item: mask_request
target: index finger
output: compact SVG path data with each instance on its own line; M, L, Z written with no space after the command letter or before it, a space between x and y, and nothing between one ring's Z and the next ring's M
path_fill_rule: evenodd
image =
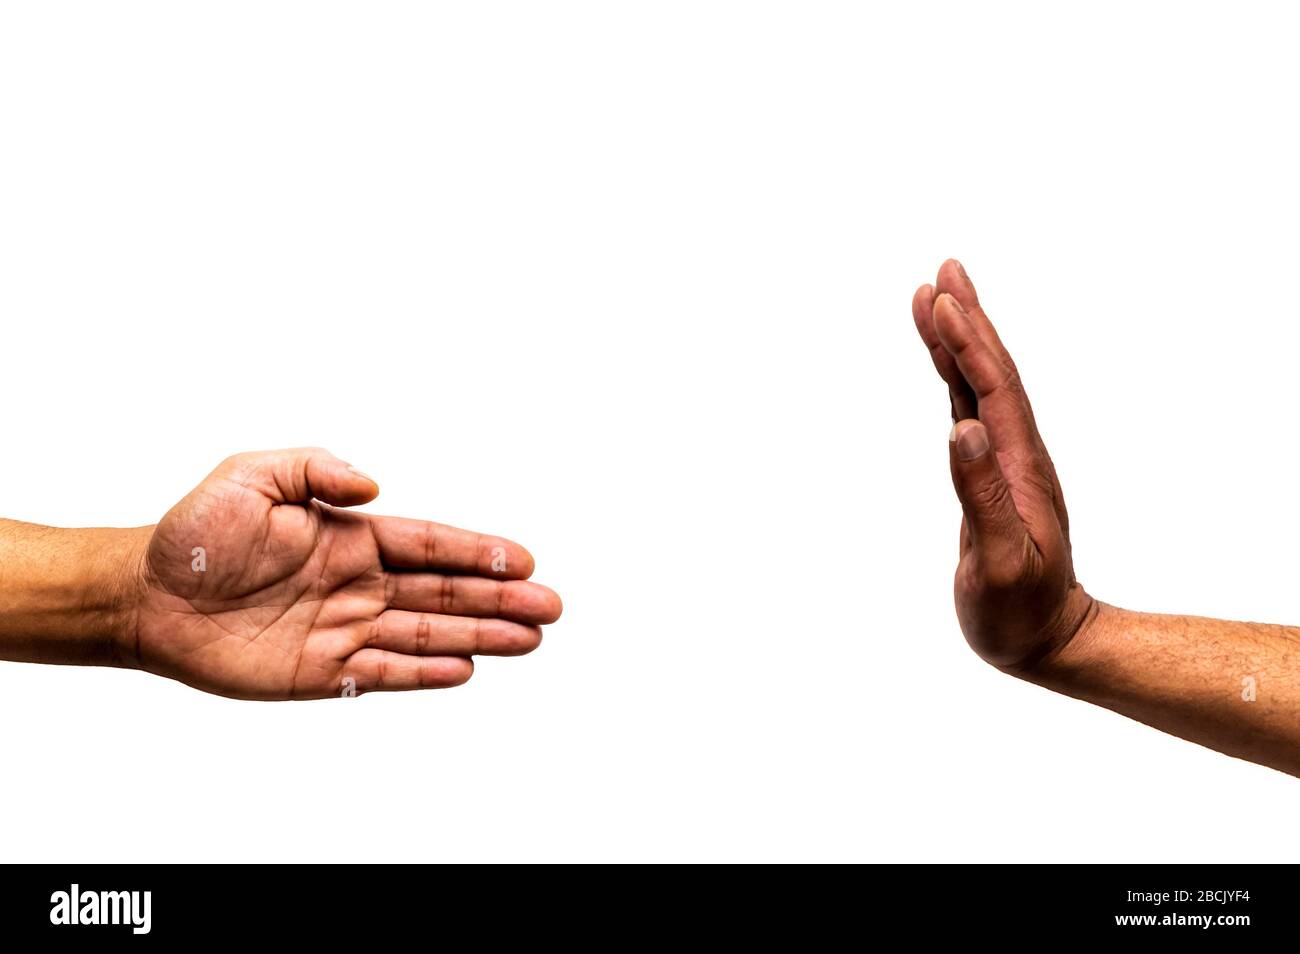
M917 289L912 302L912 311L915 324L924 344L929 351L936 370L949 388L951 408L954 421L977 416L977 405L974 393L958 367L955 360L940 340L936 328L933 314L935 290L933 286L926 284Z
M949 294L960 304L970 318L976 331L1018 380L1019 374L1015 363L981 304L972 281L961 263L955 259L947 259L940 268L933 295ZM1062 528L1068 532L1069 522L1059 478L1037 427L1032 407L1022 386L1018 392L1034 439L1039 449L1040 465L1053 487L1053 503Z
M977 331L999 358L1014 370L1014 362L979 300L975 287L961 263L955 259L947 259L940 267L933 291L936 297L945 293L952 295L969 315Z
M980 335L970 316L952 295L945 293L936 298L935 311L936 328L944 345L952 354L964 376L971 384L977 396L979 408L979 419L987 428L995 449L1000 455L1008 455L1006 477L1013 490L1018 492L1017 505L1032 502L1026 492L1032 489L1022 478L1033 471L1045 478L1042 445L1015 372L1001 361L987 340ZM1020 512L1032 529L1046 531L1048 514L1057 519L1051 503L1052 486L1049 482L1041 487L1049 508L1043 513L1034 499L1034 513Z
M507 539L416 519L377 516L371 518L371 528L384 564L393 569L439 570L474 574L495 579L526 579L533 573L534 559L525 548Z

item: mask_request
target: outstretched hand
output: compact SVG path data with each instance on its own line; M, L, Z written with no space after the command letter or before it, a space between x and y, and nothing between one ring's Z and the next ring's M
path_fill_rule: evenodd
M513 655L531 652L541 641L539 625L554 622L562 612L559 598L551 589L526 581L534 569L532 555L511 541L419 520L378 516L336 509L370 502L379 492L374 481L324 450L309 448L240 454L227 459L158 523L128 587L131 609L123 649L141 668L217 694L248 699L304 699L354 695L369 691L441 688L462 684L472 676L474 654Z
M940 269L935 285L922 285L913 296L913 315L918 331L948 389L954 423L949 439L952 476L964 513L954 591L959 621L968 642L984 659L1001 668L1025 673L1069 642L1094 612L1094 602L1075 579L1070 546L1068 515L1055 469L1041 438L1016 367L979 302L972 283L959 263L948 259Z

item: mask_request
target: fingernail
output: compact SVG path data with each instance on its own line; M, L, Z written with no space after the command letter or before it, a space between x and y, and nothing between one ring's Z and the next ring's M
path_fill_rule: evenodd
M969 279L963 264L958 260L954 259L953 261L958 269L960 276L969 283Z
M346 468L352 473L360 477L369 481L377 486L377 482L371 477L369 475L350 465Z
M961 304L954 296L948 293L944 293L944 297L948 298L952 306L959 314L964 315L966 314L964 307Z
M955 442L957 436L958 422L954 420L948 439L950 443Z
M984 454L989 448L989 442L986 428L981 424L976 423L965 428L957 438L956 447L958 458L963 461L975 460Z

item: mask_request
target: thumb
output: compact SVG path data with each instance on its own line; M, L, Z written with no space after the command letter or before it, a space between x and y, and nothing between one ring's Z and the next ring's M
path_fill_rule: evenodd
M1027 532L992 447L987 428L976 419L965 419L955 423L950 434L950 461L954 485L968 524L972 545L978 555L992 566L1010 569L1019 566L1024 557Z
M252 489L258 490L277 503L304 503L314 498L332 505L351 506L369 502L378 495L378 486L374 480L323 448L293 448L276 451L254 452L236 455L228 460L221 468Z

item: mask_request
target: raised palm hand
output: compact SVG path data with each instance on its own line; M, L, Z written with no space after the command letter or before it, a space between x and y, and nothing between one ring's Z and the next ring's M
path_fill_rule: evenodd
M964 515L960 535L960 559L954 580L958 619L970 645L988 662L1023 674L1070 641L1094 610L1095 602L1076 581L1071 552L1068 516L1056 471L1042 440L1017 369L977 297L974 286L959 263L951 259L941 266L935 285L922 285L914 296L912 310L917 329L949 391L954 426L950 435L950 466Z
M217 694L249 699L304 699L354 695L368 691L450 687L470 679L475 654L513 655L531 652L541 640L540 626L560 616L560 598L549 588L525 581L534 569L532 557L511 541L422 521L337 510L373 500L379 490L373 481L322 449L298 449L242 454L227 459L155 527L133 584L133 610L127 646L141 668Z

